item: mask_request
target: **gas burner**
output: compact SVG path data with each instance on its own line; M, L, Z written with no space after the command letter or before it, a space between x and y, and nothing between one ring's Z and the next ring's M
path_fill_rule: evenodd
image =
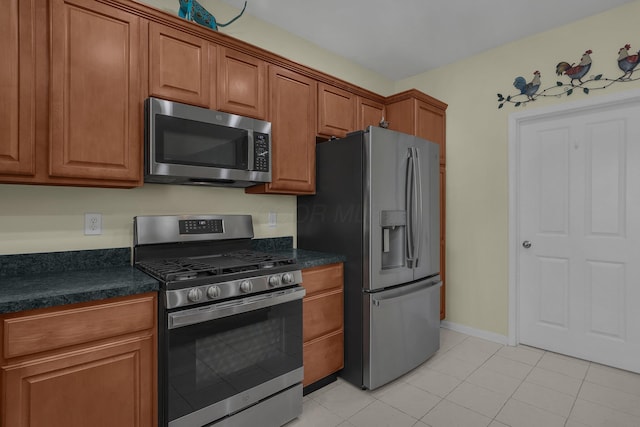
M178 281L182 282L215 276L223 277L231 279L244 273L262 270L270 270L280 267L290 266L296 263L295 259L290 258L280 255L248 250L242 250L220 254L205 255L194 258L172 258L142 261L136 263L141 269L157 278L167 282Z

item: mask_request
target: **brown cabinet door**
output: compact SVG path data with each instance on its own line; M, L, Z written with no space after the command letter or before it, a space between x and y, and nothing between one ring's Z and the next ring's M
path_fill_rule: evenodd
M33 0L8 0L4 5L0 18L0 50L4 58L0 61L0 148L0 174L23 175L35 175L35 60L34 46L35 10Z
M45 426L50 427L120 426L127 427L155 427L157 423L157 315L157 299L156 292L138 295L8 314L0 316L0 426L9 427Z
M336 372L342 368L344 363L344 322L343 263L329 264L302 270L303 286L307 294L303 301L303 354L304 374L303 387L311 384Z
M303 283L306 293L305 297L309 298L316 295L343 289L344 268L342 263L326 265L305 269L302 272Z
M379 126L379 125L385 114L385 109L384 105L375 101L360 97L358 97L358 104L357 111L358 111L357 126L358 130L364 129L370 126Z
M303 349L304 373L303 386L306 386L326 377L331 374L336 372L343 368L344 364L344 336L343 329L304 344Z
M415 100L411 98L403 99L403 100L386 105L387 120L389 123L389 129L394 130L412 135L415 135Z
M14 427L42 426L53 427L111 427L115 426L130 427L152 427L156 424L155 406L154 360L155 356L153 335L148 334L106 343L79 350L1 368L4 400L2 411L2 425Z
M50 0L51 30L51 46L49 174L54 177L81 178L130 182L113 185L132 186L132 181L141 182L141 159L143 127L141 122L143 105L141 97L140 66L142 52L140 18L124 11L91 0Z
M343 306L344 298L342 288L339 290L316 296L304 299L303 306L303 338L305 342L315 339L343 328Z
M318 134L328 136L345 137L347 133L356 130L356 96L349 92L323 83L318 83Z
M246 193L308 194L315 193L315 132L316 82L297 73L272 65L269 69L270 115L269 119L272 124L272 183L248 188Z
M267 73L267 62L229 48L218 47L218 108L223 111L252 117L264 120L266 119Z
M215 78L216 46L211 44L207 41L157 23L151 22L149 28L149 89L151 95L189 104L215 109ZM213 85L214 91L210 90Z
M415 113L416 120L415 127L415 135L436 143L440 145L440 164L445 165L445 112L422 101L418 100L415 107L416 108Z

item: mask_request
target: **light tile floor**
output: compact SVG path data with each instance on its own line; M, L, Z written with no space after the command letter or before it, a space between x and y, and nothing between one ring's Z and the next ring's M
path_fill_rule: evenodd
M303 403L303 414L285 427L488 427L640 427L640 375L525 346L509 347L446 329L441 329L441 348L433 357L419 367L393 382L373 391L363 391L340 379L331 384L306 396Z

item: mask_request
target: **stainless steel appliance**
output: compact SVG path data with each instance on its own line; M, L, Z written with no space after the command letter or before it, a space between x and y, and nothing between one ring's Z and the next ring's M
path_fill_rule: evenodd
M251 215L186 215L182 216L139 216L134 219L134 265L159 280L161 284L159 303L159 425L173 427L234 426L280 426L298 416L302 410L302 299L306 291L299 285L303 278L294 258L250 250L253 231Z
M150 97L145 102L145 181L159 183L244 187L271 181L271 123L264 121Z
M439 292L441 285L439 273L439 153L437 145L416 137L376 127L371 127L343 138L317 144L316 196L297 197L297 241L300 248L342 253L348 258L345 264L345 365L339 376L358 386L374 389L396 378L421 364L439 349Z

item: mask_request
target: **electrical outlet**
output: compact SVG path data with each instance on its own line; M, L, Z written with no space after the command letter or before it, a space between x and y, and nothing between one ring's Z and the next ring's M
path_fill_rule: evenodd
M85 235L102 235L102 214L98 213L85 213L84 232Z

